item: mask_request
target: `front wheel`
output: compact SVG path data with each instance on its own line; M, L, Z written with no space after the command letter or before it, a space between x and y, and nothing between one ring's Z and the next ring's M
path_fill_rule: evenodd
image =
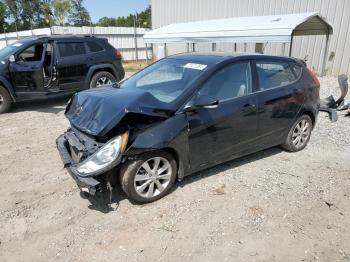
M282 144L282 147L291 152L296 152L301 150L305 148L310 139L311 135L312 127L312 122L311 118L307 115L303 115L297 119L290 130L284 144Z
M125 163L121 169L121 186L126 195L133 200L140 203L148 203L159 199L166 195L170 190L176 178L177 170L177 165L173 156L165 151L156 151L141 155L135 160L130 160Z
M10 95L6 89L4 87L0 86L0 114L7 113L10 109L12 105L12 99Z
M94 75L91 79L90 84L90 88L102 87L103 86L108 85L112 85L112 84L117 82L117 79L110 73L105 71L101 71L94 74Z

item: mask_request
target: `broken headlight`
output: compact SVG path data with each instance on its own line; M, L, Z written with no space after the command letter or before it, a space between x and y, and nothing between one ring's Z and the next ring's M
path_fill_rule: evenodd
M116 163L120 155L124 150L127 142L128 134L126 131L125 133L113 139L108 142L96 152L78 165L76 169L82 176L86 176L94 174L96 175L100 173L109 167Z

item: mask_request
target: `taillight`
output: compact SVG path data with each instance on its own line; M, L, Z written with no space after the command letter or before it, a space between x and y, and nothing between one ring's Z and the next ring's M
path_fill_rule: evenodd
M119 50L115 50L115 55L119 58L123 57L122 56L121 52Z
M317 88L319 89L320 87L320 82L313 72L308 68L307 69L308 73L312 79L315 83Z

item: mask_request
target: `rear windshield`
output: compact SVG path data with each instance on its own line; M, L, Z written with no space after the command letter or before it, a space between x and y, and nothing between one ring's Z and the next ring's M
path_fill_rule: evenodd
M121 83L121 88L138 89L143 90L148 92L161 102L170 103L177 99L184 91L189 84L196 79L206 70L207 66L203 64L190 63L190 62L178 59L172 59L168 58L159 61L155 63Z

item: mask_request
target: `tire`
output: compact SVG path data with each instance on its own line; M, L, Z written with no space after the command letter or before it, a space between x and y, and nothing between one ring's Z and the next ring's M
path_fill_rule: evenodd
M12 105L13 102L11 97L7 90L4 87L0 86L0 114L7 113L10 109Z
M128 198L138 203L149 203L157 200L163 197L169 192L175 181L177 174L177 165L176 161L172 155L164 151L155 151L140 155L134 160L130 160L123 164L120 173L120 183L123 191L124 191ZM150 171L154 172L154 164L156 163L156 159L159 159L158 170L160 171L164 169L162 173L156 175L148 173L144 167L148 165ZM136 174L138 178L136 181ZM160 182L161 188L159 185Z
M104 85L110 85L118 81L117 80L111 73L105 71L102 71L95 73L91 79L90 84L90 88L94 88L103 86Z
M303 115L297 119L292 126L285 141L282 145L282 147L288 151L292 152L296 152L301 150L305 148L307 145L310 139L313 125L312 122L311 118L307 115ZM296 142L299 141L299 143Z

